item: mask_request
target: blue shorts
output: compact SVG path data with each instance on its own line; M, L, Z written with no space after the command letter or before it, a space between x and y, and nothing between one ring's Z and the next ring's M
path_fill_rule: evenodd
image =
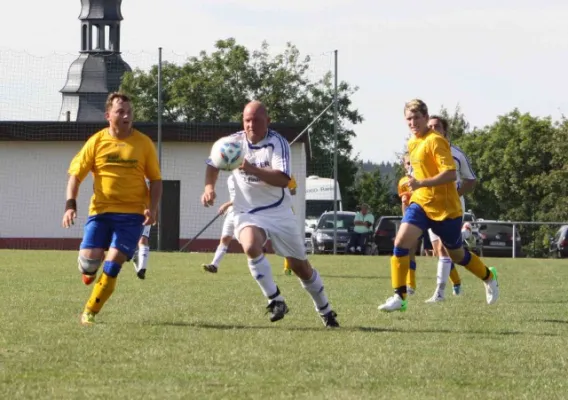
M402 223L408 223L417 226L424 232L428 229L431 229L440 239L446 248L450 250L462 247L462 237L461 233L462 223L462 216L452 219L446 219L441 221L437 221L429 219L423 209L417 203L412 203L406 210L402 219Z
M127 256L128 261L132 258L137 248L138 244L143 228L144 216L139 214L104 213L96 215L89 216L84 227L84 235L79 249L102 248L107 250L111 247L115 248Z

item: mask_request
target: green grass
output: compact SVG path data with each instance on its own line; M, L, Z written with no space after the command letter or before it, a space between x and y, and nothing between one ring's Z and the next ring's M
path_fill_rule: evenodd
M266 304L248 269L243 255L227 255L217 276L200 271L200 263L211 260L208 254L152 254L146 281L137 280L130 263L122 271L115 293L99 314L96 327L80 326L79 315L92 287L82 285L76 266L76 252L0 251L0 399L84 398L117 399L222 399L354 399L463 398L481 399L564 398L568 392L568 262L563 260L489 259L489 264L498 267L502 297L497 305L487 307L482 283L461 268L465 296L434 305L423 304L435 287L435 259L418 259L418 290L405 313L380 314L376 307L391 294L388 257L352 257L314 256L311 261L318 268L342 327L338 330L325 330L310 300L295 278L283 275L281 258L271 257L276 280L290 307L290 313L280 322L270 323L264 309Z

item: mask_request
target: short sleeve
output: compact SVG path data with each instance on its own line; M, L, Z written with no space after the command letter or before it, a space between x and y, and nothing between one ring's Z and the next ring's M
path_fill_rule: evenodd
M77 177L79 181L83 181L90 171L92 171L95 163L95 158L96 134L84 144L82 148L75 156L71 162L68 170L68 174Z
M281 171L289 177L291 177L290 152L290 147L286 139L278 134L276 134L272 143L274 147L273 149L271 161L271 168L277 170Z
M435 161L436 165L440 171L456 170L455 162L451 153L449 142L444 138L440 135L434 133L430 142L430 148Z
M467 180L475 180L477 179L474 173L468 158L467 157L464 153L460 151L458 155L459 161L459 173L461 178Z

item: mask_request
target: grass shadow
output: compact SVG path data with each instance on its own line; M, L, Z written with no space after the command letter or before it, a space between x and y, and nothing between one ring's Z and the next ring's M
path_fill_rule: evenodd
M541 322L554 323L564 324L568 324L568 320L549 319L548 319L543 319L545 320L541 320Z

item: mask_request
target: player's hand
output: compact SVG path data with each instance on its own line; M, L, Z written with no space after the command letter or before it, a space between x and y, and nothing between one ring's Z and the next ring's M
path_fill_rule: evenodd
M229 203L225 203L219 208L218 213L218 214L222 215L226 213L227 209L228 210L230 206L231 208L232 203L228 202Z
M70 228L73 224L74 226L74 221L77 217L77 214L75 210L71 209L65 211L62 221L62 226L65 228Z
M144 212L145 219L143 223L144 226L153 225L156 223L156 216L152 214L152 213L149 209L145 209Z
M256 167L254 166L249 162L245 159L244 158L242 165L238 168L241 170L242 170L247 173L253 173Z
M421 187L423 187L422 186L421 182L417 180L413 177L409 177L408 184L408 185L412 191L413 191Z
M201 203L206 207L213 206L216 198L216 194L214 189L212 188L206 187L204 192L201 197Z

